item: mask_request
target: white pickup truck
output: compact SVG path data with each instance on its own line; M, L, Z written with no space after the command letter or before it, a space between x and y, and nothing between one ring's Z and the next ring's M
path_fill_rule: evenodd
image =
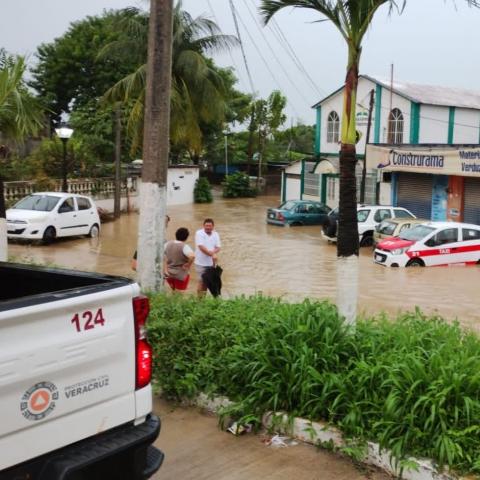
M152 414L152 350L145 337L145 325L149 311L148 299L140 294L138 284L124 278L0 262L0 480L147 479L157 471L163 460L163 453L152 446L160 431L160 420Z

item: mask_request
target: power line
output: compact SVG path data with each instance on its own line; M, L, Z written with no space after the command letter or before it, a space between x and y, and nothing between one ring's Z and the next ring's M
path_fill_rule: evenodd
M236 15L240 21L247 34L260 57L271 76L273 80L281 91L282 87L280 86L278 81L261 52L255 41L238 11ZM291 107L297 117L300 116L298 112L295 108L293 104L287 98L287 102ZM232 11L236 11L233 6L232 0L230 0Z
M211 4L210 0L207 0L208 5L211 13L218 27L220 25L219 21ZM231 59L236 71L240 73L240 69L239 69L237 64L230 49L228 49L229 55ZM243 78L240 77L239 80L243 88L246 90Z
M276 54L269 41L258 22L254 15L251 11L250 8L246 2L246 0L243 1L250 15L271 52L274 59L276 60L286 77L292 85L298 94L308 106L309 102L304 96L300 90L299 90L297 85L293 81Z
M304 75L308 79L310 83L320 96L327 95L316 83L312 78L297 55L275 18L272 18L269 24L271 31L279 37L277 39L297 67Z
M238 39L239 39L240 45L245 66L251 89L253 97L254 99L256 96L255 89L248 65L247 59L245 51L238 24L235 8L233 4L233 0L229 0L230 6L232 13L233 18Z

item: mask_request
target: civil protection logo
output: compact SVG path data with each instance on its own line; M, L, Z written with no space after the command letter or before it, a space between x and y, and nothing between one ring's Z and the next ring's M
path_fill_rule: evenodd
M20 409L23 416L27 419L33 421L42 420L55 409L56 402L60 396L57 387L52 383L47 381L37 383L26 391L21 398Z

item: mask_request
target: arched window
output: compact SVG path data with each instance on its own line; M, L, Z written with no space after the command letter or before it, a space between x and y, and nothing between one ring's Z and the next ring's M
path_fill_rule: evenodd
M335 111L329 112L327 123L327 143L338 143L339 141L340 119L338 115Z
M393 108L389 115L388 124L388 143L393 144L399 144L403 143L403 139L404 119L402 112L397 108Z

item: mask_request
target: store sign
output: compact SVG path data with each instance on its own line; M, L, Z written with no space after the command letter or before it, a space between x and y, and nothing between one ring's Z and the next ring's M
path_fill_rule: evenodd
M431 149L409 148L411 149L381 147L373 145L367 145L367 168L375 168L387 171L399 171L453 175L480 177L480 148L470 148Z

